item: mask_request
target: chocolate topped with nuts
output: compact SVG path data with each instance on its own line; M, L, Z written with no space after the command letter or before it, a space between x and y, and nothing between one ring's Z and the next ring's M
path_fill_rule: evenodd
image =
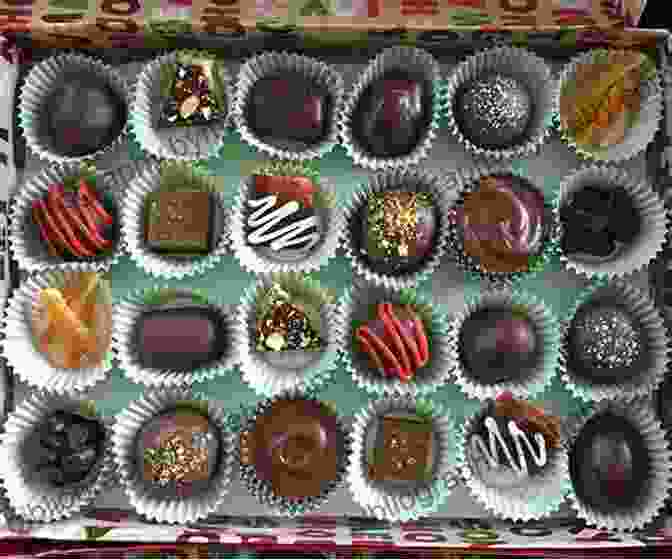
M386 272L403 273L416 266L428 255L433 246L437 223L437 218L431 193L408 192L399 190L373 194L369 197L363 222L364 234L364 252L371 265Z
M275 352L291 350L316 350L322 348L323 342L319 334L321 320L319 310L307 303L300 301L284 290L280 285L276 284L269 289L258 305L256 332L257 350L267 352Z
M213 61L205 61L200 64L178 64L166 68L165 72L169 72L174 67L175 76L169 76L172 83L171 94L164 102L158 125L163 128L190 125L203 125L224 118L225 114L224 108L217 99L213 90L215 86L214 65ZM168 81L165 76L163 81Z
M297 499L320 496L337 477L339 470L339 462L344 453L345 437L339 428L336 415L324 404L307 399L278 400L258 417L252 426L241 434L240 441L241 461L243 465L254 466L258 479L269 484L275 494L286 498Z
M216 432L206 416L185 408L161 415L149 423L145 428L139 441L143 467L142 471L144 480L153 486L183 495L194 491L210 480L217 466L220 442Z
M372 463L369 466L369 475L372 479L381 481L414 482L426 479L431 472L433 445L433 427L431 422L419 418L386 416L380 421Z

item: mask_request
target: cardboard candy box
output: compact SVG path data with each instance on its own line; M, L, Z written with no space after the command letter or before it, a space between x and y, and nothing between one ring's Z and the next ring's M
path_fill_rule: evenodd
M43 53L75 48L91 54L101 52L121 65L134 58L134 48L160 52L178 47L240 46L243 50L255 41L289 47L301 46L318 59L323 48L362 50L393 45L414 45L424 49L451 43L460 52L502 44L560 51L566 49L571 57L579 50L597 47L639 49L652 54L662 68L665 92L669 92L668 57L672 55L672 44L667 33L636 28L646 0L99 0L31 0L22 3L0 0L0 165L8 174L7 187L0 185L0 284L3 297L17 288L20 277L7 249L8 210L16 181L26 165L26 151L16 121L16 90L32 58L45 58ZM605 531L576 519L568 508L550 519L520 523L496 520L474 503L469 510L405 523L392 523L354 515L350 504L332 503L327 513L292 519L266 516L268 512L252 505L247 514L229 514L227 505L202 522L186 525L160 525L135 514L118 490L108 488L109 494L84 513L66 520L46 524L27 522L16 516L5 496L0 495L0 541L17 545L0 553L25 554L30 540L69 541L67 545L43 545L55 557L99 557L91 542L104 541L109 554L119 557L163 554L181 557L232 557L234 548L252 558L277 553L325 557L392 557L403 554L419 557L454 556L506 553L540 556L550 552L567 557L612 554L644 554L645 549L661 556L672 551L671 519L664 512L648 529L628 532ZM660 130L644 156L656 190L666 201L669 197L672 124L670 98L666 94ZM3 420L26 393L3 361L0 379L0 400ZM651 292L660 309L668 310L663 294L668 255L664 253L650 269ZM140 155L132 153L107 173L111 184L125 185L141 168ZM662 389L653 397L660 412L670 406ZM247 154L239 151L243 176L254 167ZM464 488L452 495L461 503L465 503Z

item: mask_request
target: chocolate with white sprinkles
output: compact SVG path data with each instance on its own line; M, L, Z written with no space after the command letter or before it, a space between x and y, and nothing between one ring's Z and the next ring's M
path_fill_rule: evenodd
M609 383L618 381L635 375L638 365L644 354L644 345L639 326L622 306L608 302L596 302L583 306L579 309L572 322L568 332L569 356L573 366L579 374L597 383Z
M475 144L484 148L505 148L519 144L522 140L530 122L533 111L533 102L527 88L514 78L500 74L492 74L468 83L463 88L457 98L457 116L463 133Z

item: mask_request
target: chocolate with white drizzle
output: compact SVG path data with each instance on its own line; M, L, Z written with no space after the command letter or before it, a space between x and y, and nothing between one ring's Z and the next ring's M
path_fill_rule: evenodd
M539 473L546 467L554 450L560 446L560 435L559 420L551 416L523 401L513 399L507 394L500 400L490 403L484 410L476 423L478 427L469 439L467 451L474 469L478 475L487 485L499 487L518 485L526 479Z
M297 200L290 200L282 204L278 204L280 198L276 195L267 195L257 198L253 198L248 201L248 205L251 211L247 219L247 242L253 246L269 247L272 252L277 253L292 251L308 252L319 243L321 238L319 230L321 221L312 208L306 208Z

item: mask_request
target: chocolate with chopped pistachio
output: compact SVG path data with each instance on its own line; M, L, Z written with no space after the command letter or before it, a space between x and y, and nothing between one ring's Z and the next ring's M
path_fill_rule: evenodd
M214 91L216 76L215 61L205 60L198 63L185 64L180 63L168 67L164 72L175 70L175 75L171 81L170 95L164 100L158 126L164 128L178 126L205 125L215 121L223 119L226 115L226 109L218 99Z
M258 317L256 327L256 334L257 350L276 352L290 350L316 350L322 346L322 340L319 333L319 310L313 310L307 303L295 301L293 297L277 284L269 289L264 300L258 307Z
M386 273L404 273L421 263L432 249L437 225L437 217L431 193L409 192L398 190L373 194L369 197L363 222L365 245L364 252L371 266Z

